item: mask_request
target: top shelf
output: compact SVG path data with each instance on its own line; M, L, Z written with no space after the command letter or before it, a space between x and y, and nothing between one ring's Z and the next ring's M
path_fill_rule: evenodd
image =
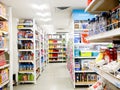
M8 19L4 16L0 15L0 21L7 21Z
M119 39L120 35L120 28L115 29L110 31L108 31L94 35L88 37L87 39L91 42L111 42L113 40Z
M90 12L103 11L107 11L111 10L117 6L119 5L119 1L117 0L93 0L85 10L85 11ZM107 5L108 7L106 7ZM109 5L110 6L108 6L108 5Z

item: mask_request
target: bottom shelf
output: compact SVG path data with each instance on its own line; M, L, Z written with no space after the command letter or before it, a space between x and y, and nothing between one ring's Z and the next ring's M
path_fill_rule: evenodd
M91 85L95 83L97 81L93 82L76 82L75 85Z
M1 88L8 84L9 82L9 80L5 81L4 83L0 84L0 88Z
M35 81L19 81L19 83L35 83Z
M57 62L55 63L60 62L67 62L63 60L49 60L49 63L54 63Z

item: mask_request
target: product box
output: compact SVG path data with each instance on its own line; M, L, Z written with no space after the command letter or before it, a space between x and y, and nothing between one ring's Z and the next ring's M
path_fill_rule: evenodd
M80 56L83 57L91 57L92 56L92 52L89 52L81 51Z
M4 21L0 21L0 30L2 31L6 31L7 33L8 29L8 22Z
M95 57L93 56L98 56L99 54L99 52L92 52L92 56Z

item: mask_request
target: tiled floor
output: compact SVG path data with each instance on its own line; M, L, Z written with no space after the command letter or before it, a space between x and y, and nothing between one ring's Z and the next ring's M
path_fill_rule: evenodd
M69 73L66 67L66 64L64 63L51 63L49 64L48 64L46 68L45 69L45 70L42 74L37 81L37 84L33 85L35 84L31 84L19 85L14 87L14 90L88 90L86 89L80 88L74 89L73 86L72 82L71 81Z

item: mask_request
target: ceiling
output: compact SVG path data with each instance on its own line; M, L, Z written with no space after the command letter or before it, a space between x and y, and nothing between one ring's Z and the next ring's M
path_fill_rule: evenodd
M13 16L17 18L35 18L37 21L37 23L42 24L51 24L53 25L55 30L59 29L61 30L65 30L69 28L71 20L71 13L72 9L81 9L86 8L87 4L87 0L2 0L2 2L8 6L14 7L13 8ZM44 17L44 19L49 18L47 17L52 18L50 21L43 21L39 18L42 18L38 15L36 15L37 12L41 12L41 13L48 12L52 13L51 14L50 16L46 17ZM33 6L33 5L37 5L39 7L42 5L48 5L49 7L49 9L45 10L43 8L42 12L40 10L34 7ZM70 7L68 8L63 10L56 8L59 7Z

